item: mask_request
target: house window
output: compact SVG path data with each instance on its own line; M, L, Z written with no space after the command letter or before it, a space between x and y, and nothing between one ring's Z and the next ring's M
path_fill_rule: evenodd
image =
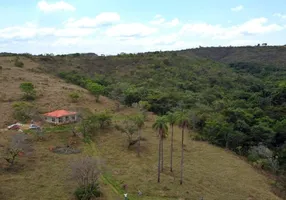
M52 122L55 122L55 118L52 118Z
M59 123L63 122L63 118L61 116L59 119Z
M68 121L69 120L69 116L66 116L65 119L65 121Z
M72 120L75 120L75 116L72 116Z

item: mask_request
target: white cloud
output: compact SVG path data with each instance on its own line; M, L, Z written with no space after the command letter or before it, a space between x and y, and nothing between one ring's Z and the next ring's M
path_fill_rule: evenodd
M273 16L278 17L282 19L286 19L286 14L276 13L274 13Z
M107 36L114 37L142 37L150 35L156 32L157 32L157 30L156 28L152 28L140 23L131 23L129 24L119 24L114 26L110 28L106 31Z
M63 1L59 1L54 3L48 3L47 1L43 0L39 2L38 3L37 5L40 10L44 12L48 12L63 11L75 11L76 9L75 7L70 4Z
M150 24L155 25L163 24L165 21L165 20L161 15L157 14L151 22L150 20Z
M0 38L5 39L11 39L15 38L22 39L27 39L35 37L39 35L44 36L48 35L53 33L55 29L53 28L38 28L35 24L29 23L27 23L22 26L16 26L4 28L5 29L0 29Z
M0 30L0 51L6 51L19 52L44 53L94 52L98 54L114 54L122 52L139 52L159 50L172 50L189 48L201 46L219 46L217 45L228 46L255 45L259 43L266 42L270 45L279 41L283 43L283 37L278 37L279 31L286 30L286 26L281 25L269 22L266 18L257 18L246 21L240 24L224 24L226 25L203 23L185 23L176 18L170 21L166 20L161 24L153 25L149 23L132 22L121 23L119 14L115 13L102 13L93 18L89 17L74 19L70 19L62 24L60 27L47 27L34 23L27 23L23 25L7 27ZM158 14L153 20L164 18ZM108 26L100 26L102 25L110 25Z
M68 21L64 23L67 27L95 27L101 25L105 25L120 21L120 16L118 13L110 12L106 12L98 15L94 18L84 17L78 20L73 19L69 19Z
M150 24L155 25L163 25L167 27L167 26L169 27L173 27L177 26L180 22L178 18L174 18L174 19L170 21L166 21L166 19L162 17L163 16L157 14L154 18L154 19L150 21Z
M257 18L248 21L242 24L228 27L223 27L220 25L213 25L205 23L189 24L184 25L181 30L179 34L191 34L204 37L210 37L214 39L230 39L235 38L240 36L244 36L258 34L262 34L279 31L283 29L284 29L284 27L277 24L265 24L269 21L265 18Z
M97 31L95 29L91 29L75 28L61 28L63 29L58 29L53 32L53 35L59 37L80 37L87 36L91 35Z
M231 8L231 11L235 12L239 12L239 11L243 10L244 7L242 5L238 5L238 6Z
M44 27L40 27L35 24L31 23L27 23L21 26L15 26L2 29L0 29L0 39L29 39L37 37L53 36L60 37L71 37L88 36L92 34L97 30L93 29L73 28L60 28Z
M166 25L173 27L177 26L177 24L178 26L180 22L178 18L176 18L172 20L171 21L166 23Z

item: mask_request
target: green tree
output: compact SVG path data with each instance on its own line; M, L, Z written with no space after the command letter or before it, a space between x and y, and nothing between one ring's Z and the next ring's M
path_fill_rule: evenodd
M180 184L184 183L183 182L183 170L184 154L184 135L185 129L189 127L190 123L188 112L184 111L180 111L180 113L179 111L177 115L178 117L178 121L177 121L179 126L182 130L181 151L181 169L180 180Z
M133 140L133 136L136 132L137 130L138 132L138 129L136 125L133 120L131 120L128 118L124 120L122 124L117 124L115 125L115 129L121 132L126 134L127 135L128 143L128 149L133 145L137 143L139 139Z
M162 149L163 134L167 132L168 130L167 122L165 117L158 117L152 127L154 127L152 128L158 131L159 138L159 142L158 157L158 184L160 181L160 176L161 168L164 168L160 166L161 164L161 158L162 160L161 156L162 152L161 153Z
M89 81L88 81L86 85L86 87L96 98L97 103L99 100L100 94L101 96L104 92L104 86L100 85L100 84Z
M173 169L172 167L173 165L173 140L174 126L177 121L177 117L175 113L168 112L170 113L167 114L167 118L169 125L170 123L171 129L171 150L170 165L170 170L172 173Z
M22 91L23 93L24 91L24 99L27 100L34 100L36 96L36 92L34 86L31 82L25 82L20 84L20 88Z
M98 121L100 129L104 129L109 127L110 125L111 127L112 121L112 116L109 112L105 111L94 115L95 119Z

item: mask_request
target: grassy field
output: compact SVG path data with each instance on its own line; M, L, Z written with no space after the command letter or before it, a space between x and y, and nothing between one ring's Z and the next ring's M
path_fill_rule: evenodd
M71 178L70 173L69 162L76 158L87 154L100 157L106 161L106 168L100 180L101 186L107 200L123 199L122 184L128 184L127 191L131 200L175 199L196 200L202 197L206 200L280 200L271 191L271 180L257 171L242 159L231 153L203 142L192 141L190 137L185 137L185 150L184 181L183 185L179 185L180 162L180 130L175 128L174 153L174 173L169 173L170 137L164 140L164 171L161 177L161 183L157 184L157 161L158 139L151 127L155 119L155 115L149 114L148 120L142 134L146 141L142 141L141 151L141 157L137 157L135 149L127 149L127 136L112 129L101 132L90 145L85 144L77 137L77 147L82 150L82 154L68 155L55 154L49 151L49 146L65 145L71 136L71 132L67 129L49 128L45 141L33 141L34 153L31 157L18 159L19 170L14 172L3 171L4 159L0 160L1 169L0 174L0 199L6 200L28 200L32 199L51 200L57 199L66 200L72 200L76 184ZM74 109L85 108L91 111L98 111L106 109L111 109L115 106L112 101L104 97L101 98L101 103L96 103L94 98L85 90L76 86L68 84L56 78L37 71L38 65L27 59L23 60L25 64L25 68L17 68L6 58L0 57L0 63L3 67L0 77L0 90L1 94L0 105L0 130L13 121L11 104L21 99L21 93L19 89L19 84L24 81L30 81L34 83L39 94L39 98L34 103L42 113L54 109L61 108ZM68 97L69 92L77 90L82 94L82 99L77 103L71 103ZM131 108L124 108L113 117L116 121L121 120L124 115L129 115L137 111ZM11 135L16 133L12 131L1 131L0 136L0 147L6 144ZM139 198L137 194L138 189L143 192L143 196Z
M142 191L144 196L139 199L200 199L201 196L205 199L216 199L225 200L230 199L234 200L249 199L255 199L259 200L268 199L280 199L270 192L270 180L260 174L242 159L226 151L203 142L192 141L190 137L186 137L185 146L185 155L184 184L179 186L180 164L180 130L176 129L174 145L174 173L169 173L170 140L166 138L164 149L164 170L160 184L157 183L157 147L158 139L155 132L151 129L152 119L146 125L142 135L148 141L142 142L142 153L140 158L137 157L136 150L127 150L126 136L119 133L108 133L102 136L98 144L102 156L107 159L108 165L117 181L128 185L128 192L132 195L133 199L137 199L136 195L138 188Z

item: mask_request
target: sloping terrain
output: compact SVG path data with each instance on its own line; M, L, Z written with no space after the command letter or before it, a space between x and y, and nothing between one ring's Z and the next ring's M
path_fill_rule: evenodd
M0 125L2 127L10 124L14 122L12 115L13 111L12 106L13 102L21 101L23 94L19 87L22 82L30 82L34 84L37 95L35 102L33 102L41 113L48 112L57 109L69 109L76 110L81 108L85 108L93 110L100 110L112 107L113 102L104 97L101 98L101 104L95 102L95 98L87 91L77 86L65 83L64 81L40 71L39 64L27 58L22 58L21 60L24 64L24 68L14 67L14 57L0 57L0 66L2 66L0 77ZM81 96L78 103L72 103L69 94L74 91L78 92Z
M264 64L279 66L285 69L286 59L286 45L282 46L265 46L233 47L204 47L193 49L188 49L180 51L179 52L180 55L188 56L197 56L211 59L217 61L226 63L241 62L248 62Z
M174 155L174 175L168 172L170 138L165 139L164 152L164 172L162 176L162 183L158 184L156 180L158 139L151 127L155 119L150 113L148 119L141 135L147 140L142 142L142 156L138 158L134 149L128 150L126 136L112 129L101 133L96 139L95 150L77 138L77 146L84 152L76 155L63 155L53 154L48 150L50 146L65 145L72 134L70 130L60 131L53 129L47 133L47 140L34 142L35 152L32 157L21 159L19 162L22 167L18 172L9 173L1 171L0 176L0 199L44 199L72 199L75 183L70 179L68 166L70 161L76 157L89 153L102 156L106 160L108 172L107 180L102 186L107 199L113 200L122 197L120 191L122 184L127 184L130 199L140 199L144 200L159 199L198 199L202 196L206 199L221 200L280 200L271 191L271 180L258 172L249 164L232 153L203 142L193 141L190 137L186 137L185 144L185 155L184 184L179 186L180 140L180 130L175 128ZM13 110L12 103L21 100L22 94L19 88L20 83L27 81L35 84L38 98L33 102L40 112L46 112L57 108L78 109L87 109L94 111L114 108L114 102L101 96L100 103L96 103L94 97L86 90L77 86L69 84L58 78L44 72L41 63L37 63L28 58L20 57L25 67L19 68L14 66L14 57L0 57L1 72L0 81L1 100L0 105L0 126L4 127L14 121L12 114ZM128 107L114 114L114 120L122 120L123 116L132 114L137 111ZM78 103L71 103L68 94L72 91L78 91L82 96ZM0 132L0 142L7 142L13 131ZM144 193L141 199L136 196L138 189ZM120 192L113 194L110 185Z

